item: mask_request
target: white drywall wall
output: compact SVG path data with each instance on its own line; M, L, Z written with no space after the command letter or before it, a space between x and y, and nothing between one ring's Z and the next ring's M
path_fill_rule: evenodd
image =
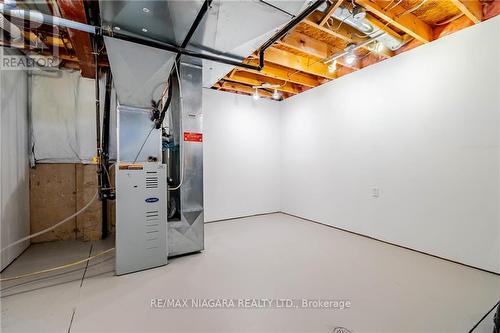
M280 118L279 107L280 103L262 99L255 101L251 97L204 89L203 94L204 160L204 187L205 221L210 221L278 211L280 210L279 190L280 186L279 154L280 148Z
M0 225L0 249L28 235L30 231L29 210L29 165L28 142L28 100L27 96L28 90L26 72L21 70L0 70L0 100L1 105L0 112L0 191L0 212L1 216ZM1 253L0 272L29 245L29 240L10 248ZM7 55L18 55L13 51L5 49L0 51Z
M500 272L500 55L499 51L500 17L497 17L306 92L285 101L282 113L281 205L282 211L398 244L492 271ZM378 199L372 195L377 188L380 193Z

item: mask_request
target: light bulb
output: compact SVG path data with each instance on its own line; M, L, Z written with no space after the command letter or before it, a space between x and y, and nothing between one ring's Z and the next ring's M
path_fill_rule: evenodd
M282 97L281 96L278 92L277 89L274 89L274 91L272 97L274 100L278 100Z
M261 97L260 96L257 89L255 89L255 91L252 96L253 96L254 101L255 100L257 100Z
M337 64L337 60L334 60L328 67L329 74L330 73L334 73L336 70Z
M352 65L355 61L356 59L356 55L354 53L350 53L345 56L345 60L347 64Z

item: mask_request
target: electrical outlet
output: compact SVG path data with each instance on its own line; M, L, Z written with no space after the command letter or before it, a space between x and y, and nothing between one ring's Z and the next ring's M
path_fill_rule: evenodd
M377 198L380 196L380 189L377 187L373 187L372 190L372 197Z

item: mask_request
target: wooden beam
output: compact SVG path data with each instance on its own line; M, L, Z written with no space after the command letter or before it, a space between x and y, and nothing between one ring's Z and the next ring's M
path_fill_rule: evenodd
M303 22L308 25L332 36L340 39L348 43L358 43L367 39L363 38L357 30L346 24L341 24L338 29L330 29L330 27L318 25L322 17L322 12L316 11L306 18ZM334 20L335 22L339 22L338 20Z
M308 89L302 86L292 83L285 81L267 77L253 73L242 71L236 70L229 78L229 80L253 86L258 86L267 83L274 85L278 85L277 90L285 92L292 94L298 94Z
M95 69L93 55L93 51L89 34L84 32L72 29L68 29L69 38L70 38L73 49L74 49L80 65L81 73L82 77L95 78ZM85 8L82 0L57 0L57 3L62 16L64 18L82 23L87 23Z
M471 21L466 15L454 20L449 23L448 24L435 27L434 32L434 39L438 39L445 36L473 25L475 23Z
M483 17L483 13L482 6L481 2L478 0L451 0L452 3L464 14L473 22L476 24L481 22Z
M367 21L375 27L385 32L391 36L397 39L404 39L404 36L402 36L398 33L392 29L385 23L382 22L369 13L367 13L366 18Z
M357 44L367 40L367 37L363 37L360 32L347 24L340 24L340 21L334 19L336 25L335 29L330 28L326 26L321 26L317 23L321 18L321 12L314 12L307 18L302 22L309 26L332 36L340 39L347 43L353 43ZM386 57L391 57L395 54L393 52L385 48L380 53ZM369 50L368 46L363 48L375 53L373 50Z
M248 94L253 94L255 90L251 87L246 85L233 82L229 82L225 81L223 82L222 83L221 88L224 89L232 91L241 92ZM259 89L258 91L260 96L262 97L266 97L271 98L273 94L263 89Z
M376 3L369 0L356 0L356 2L367 10L373 13L384 20L422 42L425 43L432 41L433 34L432 27L413 14L408 12L404 7L397 5L389 10L385 10Z
M293 31L283 37L278 43L292 49L308 54L321 59L326 58L334 53L329 50L330 48L328 44L301 33Z
M332 3L328 9L327 12L318 24L321 26L324 26L325 24L331 16L340 6L343 2L343 0L337 0L336 4L332 2Z
M311 87L315 87L323 83L324 81L317 77L308 74L295 71L291 71L284 67L267 62L265 62L265 66L261 71L248 69L242 69L244 71L266 76L268 77L286 81L296 83L304 86ZM256 66L258 66L258 59L248 59L243 62Z
M334 53L328 44L298 32L292 32L282 39L278 44L297 51L319 59L324 59L330 56ZM341 59L336 60L340 65L354 69L359 69L359 65L358 67L357 64L350 65L346 63ZM334 50L338 52L343 50Z
M275 47L271 47L266 50L265 55L265 61L296 70L302 72L329 79L334 79L337 77L328 71L328 66L319 60L313 59L298 55L292 53Z

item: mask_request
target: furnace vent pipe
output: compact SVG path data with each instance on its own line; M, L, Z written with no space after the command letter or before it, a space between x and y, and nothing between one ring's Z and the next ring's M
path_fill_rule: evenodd
M48 15L42 13L37 11L25 10L16 8L12 8L0 2L0 12L3 14L7 14L13 17L29 20L29 21L40 24L45 24L54 25L62 27L74 29L85 32L95 34L96 32L96 27L66 19L54 16Z

